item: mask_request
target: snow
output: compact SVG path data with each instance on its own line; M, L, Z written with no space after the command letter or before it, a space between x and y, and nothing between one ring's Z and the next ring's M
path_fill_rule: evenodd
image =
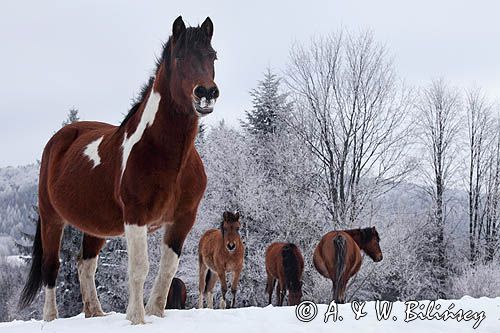
M484 311L485 317L476 330L472 328L476 320L460 321L449 319L445 321L439 320L416 320L409 322L404 322L406 305L402 302L394 302L390 319L378 321L375 312L375 302L367 302L364 307L365 317L355 320L350 304L338 305L338 315L344 317L342 321L333 322L331 316L326 324L323 317L327 310L327 305L318 305L318 314L315 319L310 322L300 322L295 315L295 307L274 307L270 306L263 308L254 307L224 310L195 309L187 310L168 310L164 318L146 317L147 325L132 326L125 318L125 314L113 313L105 317L85 319L83 313L75 317L46 322L34 320L28 321L16 321L0 324L0 333L20 333L40 331L47 332L97 333L120 332L139 332L143 333L168 332L221 332L333 332L375 332L436 333L487 332L496 333L500 332L500 298L491 299L485 298L474 299L470 297L465 297L459 300L440 300L435 303L441 305L440 311L448 309L452 302L455 306L451 311L457 311L461 309L479 312ZM421 301L421 305L429 306L429 301ZM395 315L397 320L392 320Z

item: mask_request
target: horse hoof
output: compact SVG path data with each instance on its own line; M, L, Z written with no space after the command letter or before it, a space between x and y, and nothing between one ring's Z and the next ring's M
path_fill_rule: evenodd
M85 318L98 317L106 316L107 314L104 312L103 311L100 304L98 303L94 305L87 303L88 304L84 304L84 308L83 311L85 314Z
M127 311L126 319L130 321L132 325L145 324L145 316L144 309L141 310L143 311Z
M100 311L98 310L99 311L89 312L85 312L85 318L100 317L106 316L110 314L108 313L106 313L101 310Z
M57 319L57 315L51 314L49 315L44 315L43 318L44 321L49 322L54 320Z
M164 315L164 311L162 308L152 307L146 307L146 311L145 309L146 315L150 316L154 316L161 317L161 319Z
M221 308L219 309L226 309L226 302L223 300L221 300L220 303L219 307Z

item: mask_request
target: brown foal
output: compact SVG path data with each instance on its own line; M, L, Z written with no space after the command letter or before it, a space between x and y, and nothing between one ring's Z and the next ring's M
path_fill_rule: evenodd
M244 258L244 246L239 234L240 223L239 218L239 213L224 212L222 221L219 229L211 229L205 232L201 238L199 244L199 298L198 307L203 309L203 297L205 294L208 308L213 308L213 296L212 291L217 281L220 280L222 293L220 304L221 309L226 308L226 296L227 289L226 272L232 272L232 278L231 289L233 297L231 307L235 306L237 288L241 271L242 271Z

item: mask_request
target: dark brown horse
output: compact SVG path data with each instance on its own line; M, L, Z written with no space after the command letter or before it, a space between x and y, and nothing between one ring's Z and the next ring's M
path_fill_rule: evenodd
M187 292L186 287L184 283L181 279L174 277L170 286L167 298L166 309L185 309L186 300L187 296Z
M145 314L163 316L168 290L177 268L184 241L194 223L199 203L203 195L207 181L202 162L194 146L200 116L211 113L218 93L214 80L214 61L217 55L211 45L213 25L208 17L200 27L187 28L179 16L173 24L172 35L165 45L154 75L144 89L141 96L120 126L96 122L78 122L64 127L51 138L43 152L39 182L39 221L35 238L31 270L20 300L20 305L25 306L33 300L41 286L45 286L44 320L54 320L57 316L55 284L59 266L59 253L61 236L65 225L70 224L84 232L82 248L78 269L85 315L89 317L104 315L96 291L94 279L98 255L107 237L124 235L127 241L128 262L129 298L126 317L134 324L144 323ZM149 269L147 246L147 230L166 225L160 267L146 309L143 303L143 285Z
M315 267L320 274L327 278L331 279L333 284L332 291L334 300L338 303L345 303L345 292L349 279L359 271L362 261L360 250L363 250L373 261L378 262L382 260L383 256L379 244L380 239L375 227L370 228L337 231L332 231L324 235L314 251L313 259Z
M267 276L266 291L269 295L269 304L271 304L273 291L276 280L279 280L276 288L279 306L283 306L283 299L288 289L288 305L296 305L301 302L302 294L302 278L304 267L304 259L298 247L294 243L276 242L270 245L266 251L265 261Z
M220 309L226 308L226 296L227 289L226 272L232 272L232 278L231 289L233 297L231 307L235 306L236 295L240 274L243 268L244 252L244 246L239 234L240 223L239 218L239 213L224 212L222 221L219 229L211 229L205 232L201 238L199 244L199 298L198 307L203 309L203 295L205 294L208 308L213 308L213 296L212 292L217 280L220 280L222 297L220 303Z

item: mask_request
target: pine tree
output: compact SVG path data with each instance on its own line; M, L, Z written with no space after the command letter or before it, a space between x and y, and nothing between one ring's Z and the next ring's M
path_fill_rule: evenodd
M250 92L253 106L251 110L246 111L246 121L242 121L242 127L252 134L262 139L269 135L274 134L280 129L280 117L284 116L284 111L291 107L287 100L287 94L280 92L280 78L268 68L263 79L259 81L257 87Z
M74 107L71 107L68 112L67 118L66 120L62 122L62 127L63 127L69 124L76 122L80 120L80 118L78 114L79 110Z

